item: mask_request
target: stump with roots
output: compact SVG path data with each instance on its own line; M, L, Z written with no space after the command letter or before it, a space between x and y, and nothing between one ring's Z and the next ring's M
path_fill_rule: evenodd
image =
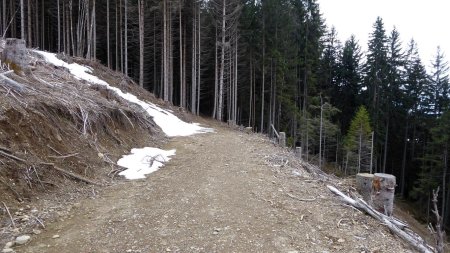
M372 184L372 195L371 193L372 201L372 206L378 211L385 214L385 215L390 216L393 214L393 205L394 197L396 182L396 177L390 174L379 173L375 173L373 177Z

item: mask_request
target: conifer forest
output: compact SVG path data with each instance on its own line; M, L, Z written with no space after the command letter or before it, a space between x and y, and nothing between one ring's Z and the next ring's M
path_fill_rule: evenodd
M326 26L319 4L314 0L1 0L0 5L0 28L4 38L23 38L29 47L97 61L128 76L141 86L165 101L198 115L252 128L257 132L273 135L273 129L286 133L288 147L301 147L303 159L316 164L326 171L341 176L349 176L361 172L381 172L397 176L397 196L415 205L424 221L432 221L430 206L432 190L440 186L439 205L446 227L450 226L450 179L449 175L450 125L450 104L449 65L444 52L437 48L432 62L423 62L418 52L419 45L412 38L404 38L399 30L385 26L382 17L375 19L368 40L367 51L363 51L358 38L353 36L344 41L339 41L336 28Z

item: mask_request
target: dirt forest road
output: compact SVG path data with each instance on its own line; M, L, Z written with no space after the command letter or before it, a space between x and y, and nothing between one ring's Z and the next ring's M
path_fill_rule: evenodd
M48 225L40 235L34 236L28 245L15 248L16 252L204 252L412 252L401 241L389 233L387 229L367 216L351 208L343 206L326 188L324 183L311 178L300 168L289 167L289 162L284 166L271 166L282 151L261 135L244 133L218 126L215 133L204 134L172 139L163 149L176 149L176 155L165 167L150 175L145 180L131 181L124 180L112 186L105 187L93 197L75 203L68 216Z

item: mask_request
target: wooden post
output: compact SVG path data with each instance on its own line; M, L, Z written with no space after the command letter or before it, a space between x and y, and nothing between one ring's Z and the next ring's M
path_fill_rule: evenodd
M296 147L296 152L295 150L296 157L300 158L301 160L302 156L302 148L300 147Z
M279 135L279 145L282 147L286 147L286 136L285 132L280 132Z
M385 215L390 216L393 214L393 205L396 182L396 177L390 174L380 173L375 173L373 178L372 185L372 195L371 193L372 199L373 207L380 212L384 213Z
M364 200L365 201L370 205L372 205L371 201L372 187L372 183L374 175L373 174L363 173L358 173L356 176L356 187L358 191L362 196Z

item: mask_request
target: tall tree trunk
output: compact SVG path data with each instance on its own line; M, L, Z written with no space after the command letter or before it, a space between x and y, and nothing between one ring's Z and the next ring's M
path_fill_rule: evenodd
M183 1L181 0L179 2L179 45L180 63L179 61L180 72L179 77L180 75L180 90L179 94L180 98L180 107L184 108L185 107L184 102L184 94L183 75L183 41L182 22L182 5Z
M6 0L3 0L2 3L3 3L2 8L2 25L3 23L2 32L2 36L5 37L7 24L6 11Z
M120 32L120 68L122 73L124 73L124 55L123 38L123 21L122 0L120 0L119 3L119 8Z
M138 7L139 13L139 42L140 48L139 52L140 58L139 77L139 84L143 89L144 85L144 2L143 0L139 0L138 5L139 3L139 9Z
M198 55L198 65L197 70L198 74L197 81L197 102L196 115L200 114L199 113L201 86L201 10L199 6L198 11Z
M193 8L193 22L192 39L193 37L192 46L192 74L191 95L191 112L196 115L196 97L197 99L196 93L197 87L196 89L197 81L197 51L197 32L196 34L197 24L196 20L197 16L196 14L197 8L196 4L194 1Z
M24 5L23 1L25 0L20 0L20 4L21 18L21 39L26 39L25 34L25 24L24 9ZM28 42L27 44L29 44Z
M442 185L442 203L441 212L442 216L446 218L447 217L446 212L446 192L447 186L446 181L448 166L447 167L448 154L448 150L447 143L444 148L442 159L443 159L443 166ZM445 225L445 219L443 222L443 225Z
M265 22L264 9L263 11L263 15L262 20L263 24L262 33L263 31L262 52L262 75L261 94L261 117L260 122L261 120L260 127L260 132L263 133L264 131L264 110L265 98L264 100L265 92Z
M35 20L34 29L35 29L34 33L35 41L35 47L38 47L39 45L40 40L39 37L39 18L39 1L37 0L35 0L35 17L34 15Z
M73 26L73 0L71 0L69 1L70 15L70 32L72 48L72 51L74 55L76 54L75 47L74 39Z
M110 0L106 0L106 4L107 20L107 32L106 30L107 36L107 62L108 68L112 68L111 64L111 60L110 43Z
M45 0L42 0L41 3L41 47L43 51L45 48L45 14ZM7 0L3 0L5 1ZM50 44L50 41L49 42Z
M32 47L33 43L32 45L32 5L31 0L28 0L27 9L27 19L28 23L27 27L28 31L28 46Z
M221 40L221 61L220 65L219 84L219 93L218 112L217 119L221 121L223 120L223 105L224 83L224 75L225 53L225 47L226 25L226 0L223 0L222 13L222 19Z
M382 172L385 173L386 171L386 165L387 155L388 145L389 129L389 117L386 123L386 130L385 137L384 150L384 154L383 163Z
M216 119L217 112L218 108L217 109L218 99L218 53L217 55L218 47L218 43L217 25L215 28L215 49L214 58L215 62L214 75L214 99L213 118Z
M62 52L61 51L61 25L60 8L60 0L57 0L57 18L58 20L57 25L58 41L58 53ZM20 0L22 1L24 0Z
M115 70L118 71L120 67L119 54L119 17L118 12L119 14L118 7L118 0L116 0L115 5L115 66L116 64Z
M163 93L164 101L169 101L169 96L168 77L168 28L167 24L168 22L167 11L168 7L167 0L163 0L163 58Z
M125 37L124 46L125 50L124 59L124 65L125 75L128 76L128 6L128 0L124 0L124 21L125 29L124 27Z
M406 125L404 138L403 153L402 161L401 176L401 190L400 190L402 198L403 197L405 197L406 171L406 167L407 149L408 137L409 123L407 118L406 121Z

